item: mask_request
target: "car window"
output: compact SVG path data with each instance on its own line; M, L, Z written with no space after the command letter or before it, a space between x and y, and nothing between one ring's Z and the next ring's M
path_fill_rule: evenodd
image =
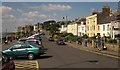
M17 45L15 45L10 48L11 49L20 49L21 47L21 45L19 44Z
M31 46L26 44L27 45L22 45L21 48L33 48Z
M31 46L36 47L41 47L39 45L34 43L30 43Z

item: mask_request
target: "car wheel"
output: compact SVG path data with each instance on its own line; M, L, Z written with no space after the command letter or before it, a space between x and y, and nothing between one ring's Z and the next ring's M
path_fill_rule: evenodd
M29 53L27 57L29 58L27 59L33 60L35 56L34 55L33 53Z

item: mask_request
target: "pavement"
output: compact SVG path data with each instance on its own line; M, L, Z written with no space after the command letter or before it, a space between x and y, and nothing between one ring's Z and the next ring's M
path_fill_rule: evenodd
M94 48L90 46L85 47L85 46L77 44L76 42L71 42L73 43L66 42L66 44L74 48L75 48L86 51L94 53L103 55L116 58L120 58L120 56L119 52L116 51L104 50L99 51L97 48Z

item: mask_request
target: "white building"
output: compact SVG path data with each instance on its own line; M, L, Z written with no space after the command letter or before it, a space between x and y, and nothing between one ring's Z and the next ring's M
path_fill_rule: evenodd
M120 35L120 21L112 21L111 24L111 38L113 39L117 38L114 36L119 35Z
M102 21L99 25L100 29L100 33L101 37L107 36L105 37L111 37L113 39L117 38L115 36L119 34L120 34L120 19L119 22L115 16L110 16L108 17Z
M81 20L81 18L78 23L79 23L78 28L78 36L82 36L86 34L86 20L84 19Z
M109 23L104 23L106 24L101 24L99 25L100 29L100 36L102 37L107 36L105 37L110 37L111 36L110 32L111 26L110 28L111 24Z
M67 26L65 25L61 25L61 28L59 28L61 34L62 33L66 33L67 31Z

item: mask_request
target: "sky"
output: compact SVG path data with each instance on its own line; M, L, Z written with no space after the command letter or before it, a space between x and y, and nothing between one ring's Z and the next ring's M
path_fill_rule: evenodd
M47 20L51 20L52 19L56 21L60 21L64 20L63 18L64 16L68 16L69 21L70 20L74 20L76 18L80 18L84 17L84 18L91 15L92 10L94 9L101 12L102 11L102 7L105 5L106 5L110 6L111 10L116 10L118 7L118 3L116 2L2 2L2 6L0 6L0 9L2 9L2 31L4 32L8 31L6 32L12 32L16 30L18 26L23 26L29 24L34 24L38 22L42 22L41 23Z

